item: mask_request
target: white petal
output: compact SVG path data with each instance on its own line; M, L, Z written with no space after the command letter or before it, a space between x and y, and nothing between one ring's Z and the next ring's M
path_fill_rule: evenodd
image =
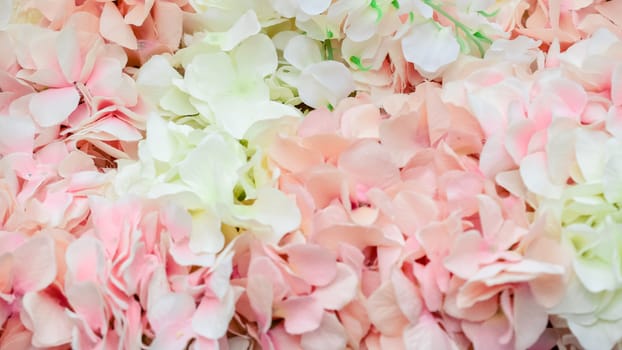
M285 116L301 116L301 112L292 106L273 101L266 100L262 101L253 101L235 96L227 96L213 101L212 106L214 110L214 119L215 123L232 136L238 139L243 138L246 133L255 123L263 120L276 119Z
M298 87L300 98L306 104L315 108L326 107L329 103L334 106L341 100L349 95L355 88L353 77L351 72L342 63L334 61L324 61L312 65L306 68L301 74Z
M568 326L572 332L572 334L576 336L582 346L587 350L591 350L612 349L616 343L622 339L622 319L615 322L599 321L594 324L588 326L577 323L572 320L568 320Z
M371 7L367 7L348 16L346 22L345 33L349 39L355 42L361 42L370 39L378 31L377 18L377 14Z
M586 181L597 181L601 180L603 174L606 158L606 144L609 137L605 133L596 131L591 131L584 129L577 129L576 147L576 159L582 174Z
M301 214L294 199L288 196L276 189L268 187L263 187L257 190L257 198L251 206L246 206L238 205L234 207L233 214L235 219L245 221L256 221L269 227L269 231L261 231L258 227L255 231L265 242L276 243L281 239L283 235L296 229L300 224L301 218Z
M616 156L612 157L608 160L604 170L603 178L602 180L604 189L603 190L605 198L610 202L615 202L619 203L622 202L622 158L621 154Z
M413 63L420 73L428 77L434 77L440 69L457 59L460 51L460 47L451 29L446 27L439 30L433 22L426 22L414 27L409 34L402 39L402 50L406 60Z
M172 134L168 127L168 122L156 115L151 115L147 121L147 137L144 144L149 148L152 158L162 161L167 162L171 160L175 154L176 150L176 145Z
M251 36L259 33L261 26L254 10L248 10L245 14L240 17L227 32L221 33L208 33L204 39L204 41L210 44L219 46L224 51L229 51L236 47L241 42Z
M303 35L298 35L288 41L284 51L284 58L293 66L301 70L310 65L322 61L321 53L317 41L311 39Z
M238 180L239 176L236 171L245 164L246 156L238 143L224 136L214 132L207 135L200 145L190 152L184 161L179 164L179 173L182 181L188 185L192 191L198 195L206 204L213 205L228 203L232 202L233 198L233 190Z
M234 80L236 79L237 75L229 55L223 52L197 55L191 62L186 69L183 87L185 91L195 98L206 101L212 96L230 90Z
M546 171L546 157L544 152L537 152L524 157L520 165L520 174L528 190L536 194L545 196L551 198L559 198L562 192L563 186L554 184L551 180Z
M331 0L298 0L298 3L302 11L308 15L313 16L317 15L327 10L331 3Z
M205 212L201 212L201 213L193 215L192 228L189 245L192 252L196 254L207 253L216 253L222 249L225 242L223 233L221 231L221 223L220 219L212 214Z
M271 39L266 34L257 34L245 40L233 51L233 55L237 68L238 74L242 77L265 77L275 72L278 64L278 58L276 53L276 49Z

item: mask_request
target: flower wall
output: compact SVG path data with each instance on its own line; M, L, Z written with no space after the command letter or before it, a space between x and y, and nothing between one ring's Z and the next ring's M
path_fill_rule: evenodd
M346 349L534 350L622 348L622 1L444 0L0 0L0 349L151 349L155 350Z

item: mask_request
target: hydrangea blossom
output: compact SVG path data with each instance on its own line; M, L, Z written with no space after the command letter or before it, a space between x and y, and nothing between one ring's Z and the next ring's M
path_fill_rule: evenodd
M148 122L147 137L139 146L140 161L120 161L115 183L118 193L131 193L143 195L149 198L169 198L193 213L193 232L190 238L189 247L196 254L214 255L224 248L225 238L221 230L221 225L225 224L233 227L252 228L254 232L268 241L276 243L284 234L298 227L300 214L290 198L277 190L270 187L270 183L262 184L258 181L255 193L240 192L243 172L248 161L245 147L229 135L213 127L202 129L196 129L188 125L178 124L153 116Z

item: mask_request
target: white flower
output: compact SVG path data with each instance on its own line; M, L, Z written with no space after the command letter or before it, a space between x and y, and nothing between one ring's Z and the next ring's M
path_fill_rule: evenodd
M299 96L304 103L315 108L330 106L335 106L337 102L346 97L355 89L353 77L350 71L343 63L331 60L322 61L322 56L318 42L301 35L290 39L285 48L284 53L284 58L301 73L292 83L298 90Z
M256 122L262 120L279 118L283 116L301 116L300 112L294 107L270 100L270 89L264 78L275 73L277 66L277 59L276 50L270 38L263 34L258 34L248 38L229 53L222 52L202 53L194 57L188 65L183 80L179 79L174 82L180 89L190 95L190 101L197 110L211 122L218 126L236 138L241 139L249 128Z
M402 38L402 51L406 60L414 64L418 71L424 76L428 78L434 78L438 76L446 66L453 62L457 59L460 52L460 46L454 34L450 28L441 26L431 21L428 21L414 26L408 34Z
M546 147L546 152L537 152L524 158L519 171L526 187L536 198L535 205L539 213L546 215L552 214L561 225L559 238L569 255L572 272L564 300L549 311L566 319L569 327L585 349L609 349L622 339L622 149L622 142L606 133L575 125L574 129L565 129L565 143L555 143L554 127L549 130L550 139Z
M256 182L254 190L249 192L244 203L235 198L236 187L240 185L245 172L262 173L261 169L256 169L248 165L246 149L235 139L214 127L203 129L195 129L187 125L179 125L156 116L150 116L147 127L147 137L139 145L139 161L120 161L115 184L116 193L128 193L169 200L190 211L193 218L193 227L189 244L191 251L196 254L215 254L223 248L225 240L220 225L225 224L235 227L252 228L254 233L271 243L277 243L283 235L297 228L301 218L294 199L271 187L274 183L260 179ZM245 181L246 189L252 184Z

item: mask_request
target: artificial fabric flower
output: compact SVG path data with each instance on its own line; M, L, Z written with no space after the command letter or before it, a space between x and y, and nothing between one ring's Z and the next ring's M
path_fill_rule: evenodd
M15 62L10 71L13 78L31 85L31 90L26 93L14 88L20 85L11 85L11 89L16 93L5 107L4 114L8 114L8 118L2 118L8 133L14 128L25 131L22 137L34 134L33 147L40 147L58 138L64 139L78 149L85 143L93 145L103 153L116 158L129 157L133 143L142 138L141 131L144 127L144 107L137 93L134 82L123 70L127 61L125 53L117 46L103 43L100 38L88 32L83 32L71 26L66 27L60 32L28 25L15 25L8 30L9 40L14 43L20 42L24 44L15 46ZM13 122L17 118L25 120Z
M32 1L15 1L18 5L13 14L12 23L30 23L56 30L75 25L104 39L110 43L118 44L125 49L132 65L139 65L145 62L153 55L178 50L184 29L183 25L185 20L190 22L194 12L186 0L153 0L149 1L133 0L114 2L100 2L88 0L78 3L70 1L58 1L53 3L37 0Z
M564 127L557 124L551 128L569 135L565 144L550 142L547 146L547 153L539 152L529 156L521 165L521 176L528 190L535 194L537 212L544 217L550 216L559 226L556 235L571 258L572 272L564 300L550 311L563 317L582 346L588 349L611 348L622 338L615 325L621 322L616 310L621 286L618 237L620 214L618 209L619 197L620 159L620 141L605 132L590 130L580 126ZM570 146L570 156L564 159L560 148ZM550 170L543 172L538 171L541 165Z
M227 224L235 227L252 228L255 233L267 241L275 243L285 234L298 226L299 214L291 199L268 184L264 185L259 182L254 196L250 193L238 193L236 189L244 176L242 172L248 161L244 146L226 133L212 127L197 129L187 125L179 125L154 115L148 120L147 137L139 146L140 161L121 161L115 183L118 192L144 195L150 198L170 198L192 212L193 216L193 232L190 238L190 249L196 254L214 255L223 248L225 241L220 224Z

